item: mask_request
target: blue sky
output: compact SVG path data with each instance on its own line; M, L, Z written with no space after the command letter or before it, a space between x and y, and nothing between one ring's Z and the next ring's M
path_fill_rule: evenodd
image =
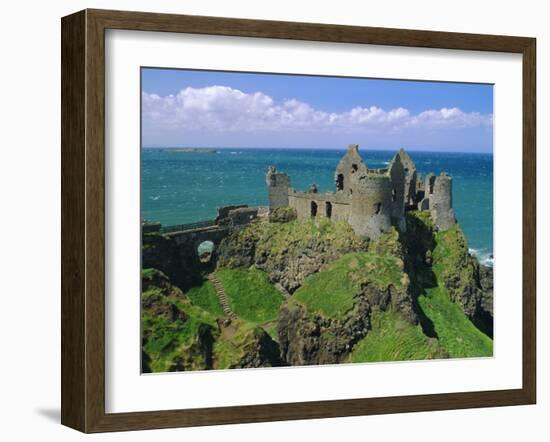
M142 143L144 147L195 146L222 147L267 147L342 148L352 143L361 144L364 148L391 149L402 147L413 150L492 152L492 135L493 89L492 85L393 80L223 72L142 68Z

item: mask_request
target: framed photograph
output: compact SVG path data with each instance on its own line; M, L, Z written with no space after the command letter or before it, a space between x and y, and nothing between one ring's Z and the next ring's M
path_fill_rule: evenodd
M62 18L62 423L84 432L97 432L530 404L536 401L535 288L536 275L535 38L97 10L87 10Z

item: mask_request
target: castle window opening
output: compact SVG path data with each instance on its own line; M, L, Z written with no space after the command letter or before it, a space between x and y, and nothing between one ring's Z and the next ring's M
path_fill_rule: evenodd
M375 202L374 207L375 214L379 214L381 210L381 203L376 203Z
M326 202L325 205L325 211L326 217L330 219L332 215L332 203L330 202Z
M312 201L311 204L311 217L314 218L317 216L318 205L317 204L315 201Z
M429 182L429 194L433 194L434 184L435 179L434 181L434 179L430 179Z
M352 164L352 173L353 173L357 172L358 168L358 165L356 164Z
M338 174L337 177L336 183L337 191L343 191L344 189L344 175L342 174Z
M396 202L397 198L396 194L396 190L394 189L392 189L392 201L395 202Z

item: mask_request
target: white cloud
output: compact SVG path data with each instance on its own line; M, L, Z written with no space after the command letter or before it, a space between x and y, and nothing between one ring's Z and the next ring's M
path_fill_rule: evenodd
M292 99L277 103L269 96L261 92L247 93L225 86L210 86L202 88L187 87L175 95L162 96L143 92L142 97L143 115L144 121L160 128L189 129L205 129L215 131L298 130L325 131L357 130L361 131L396 130L407 128L467 128L492 125L492 115L475 112L466 113L458 108L429 109L414 115L404 108L400 107L388 111L376 106L356 107L344 112L328 112L316 109L307 103Z
M456 107L454 108L443 108L439 110L426 110L411 118L407 123L408 126L413 126L430 127L434 128L439 127L445 127L462 128L482 126L492 126L492 114L481 114L477 112L466 113Z

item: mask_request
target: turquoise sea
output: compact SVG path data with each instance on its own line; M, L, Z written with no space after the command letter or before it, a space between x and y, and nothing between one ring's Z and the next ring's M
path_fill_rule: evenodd
M346 150L284 149L256 149L230 148L218 149L213 153L176 152L169 149L143 148L142 153L142 219L161 222L164 226L213 219L216 215L216 207L233 204L267 205L265 174L268 166L273 165L290 175L292 187L305 191L311 183L316 183L320 191L334 191L334 170ZM424 175L430 172L439 173L446 170L453 178L453 203L458 220L466 235L470 249L483 263L492 264L493 242L493 154L485 154L426 152L409 152L419 171ZM379 151L364 149L359 151L370 168L385 167L396 151Z

